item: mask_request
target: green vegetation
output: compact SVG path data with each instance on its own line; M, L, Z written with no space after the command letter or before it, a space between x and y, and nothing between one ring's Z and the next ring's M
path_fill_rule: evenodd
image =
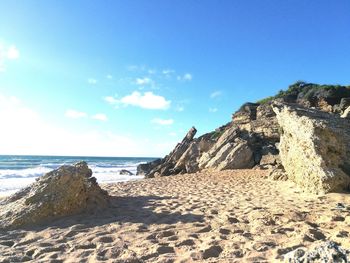
M332 85L321 85L312 83L308 83L303 81L297 81L297 82L289 86L287 90L281 90L277 95L265 98L256 102L260 104L264 104L269 102L275 99L282 98L293 100L302 100L300 99L306 100L312 102L323 98L328 102L333 105L339 102L340 98L346 97L350 97L350 86Z
M270 96L268 97L267 97L263 99L257 101L256 103L261 104L265 104L269 102L274 99L276 98L274 96Z
M212 134L210 138L214 140L217 140L220 136L221 138L221 136L224 132L224 130L219 130L221 131L216 131L212 132Z

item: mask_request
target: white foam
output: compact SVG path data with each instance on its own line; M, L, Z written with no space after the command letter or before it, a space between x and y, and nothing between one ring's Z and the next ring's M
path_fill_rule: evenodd
M11 194L29 185L35 181L35 179L44 174L53 170L53 168L46 167L42 166L38 166L33 168L14 170L0 170L0 196L6 196ZM89 165L94 175L99 183L111 183L128 181L133 180L138 180L143 178L143 176L129 175L120 175L120 171L124 169L136 174L137 165L121 165L118 167L99 167L95 165Z
M16 169L18 170L8 169L0 170L0 180L1 178L20 177L37 177L42 175L54 169L51 168L39 166L38 166L37 167L24 169Z

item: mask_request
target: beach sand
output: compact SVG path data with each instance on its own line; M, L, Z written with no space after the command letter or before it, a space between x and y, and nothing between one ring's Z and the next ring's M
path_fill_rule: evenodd
M45 225L18 230L0 232L0 262L11 262L27 260L38 262L157 262L273 262L281 260L283 254L300 246L308 247L318 240L333 240L345 248L350 249L350 210L339 208L338 203L350 205L350 194L329 194L320 196L302 193L292 182L271 181L264 178L268 171L250 170L236 170L220 172L205 172L121 183L102 185L112 196L111 208L97 214L72 216L68 218L63 218Z

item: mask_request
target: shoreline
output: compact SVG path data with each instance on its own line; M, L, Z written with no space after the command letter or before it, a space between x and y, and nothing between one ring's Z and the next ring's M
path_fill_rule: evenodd
M47 261L54 259L67 261L112 260L119 262L138 260L142 262L188 262L197 261L201 262L280 261L283 255L299 246L308 247L323 240L331 240L337 242L345 249L350 249L350 211L337 209L337 203L350 204L350 194L336 194L318 195L302 193L292 182L265 180L268 170L234 170L217 172L205 171L197 173L101 185L112 196L111 207L100 213L92 215L79 215L60 219L45 225L13 231L0 231L0 238L12 246L0 246L0 261L7 259L14 255L20 259L27 256L27 251L32 251L29 259Z

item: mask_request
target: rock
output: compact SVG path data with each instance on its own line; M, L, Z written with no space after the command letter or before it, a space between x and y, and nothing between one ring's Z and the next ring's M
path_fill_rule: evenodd
M350 107L350 98L342 98L339 105L339 108L341 112L345 111L346 109Z
M0 203L0 228L13 228L47 222L53 219L65 216L86 212L90 212L102 210L108 206L109 200L107 192L101 189L97 183L96 178L92 177L92 172L84 161L73 165L65 165L38 178L36 182L24 189L7 198Z
M141 164L137 166L137 175L145 175L147 174L153 169L157 166L161 164L163 160L161 159L157 159L155 160L147 163Z
M346 250L339 246L335 242L329 241L324 242L316 242L310 249L304 248L298 248L284 255L284 262L292 263L311 262L328 262L341 263L345 263L350 261L350 251Z
M144 175L148 178L156 177L161 176L169 176L169 175L181 173L185 172L187 171L182 169L187 166L183 163L182 163L177 166L176 165L181 158L189 148L197 131L195 127L192 127L187 133L185 137L183 138L182 142L177 144L177 145L172 152L163 159L161 160L159 164L154 167L147 173Z
M288 175L288 178L307 191L315 193L340 192L349 189L350 181L350 122L347 121L333 114L301 107L294 104L283 104L279 103L272 106L277 115L277 119L281 129L281 138L279 148L281 161Z
M286 181L288 180L288 176L284 169L279 167L277 168L272 169L270 173L269 173L267 177L272 180L281 181Z
M169 156L166 161L176 163L181 157L188 148L194 137L197 131L195 127L192 127L187 133L185 137L183 138L182 142L178 144L175 148L169 155Z
M269 165L274 166L280 163L282 163L281 162L280 158L278 154L273 154L269 153L267 154L262 156L260 162L258 163L262 166L267 166Z
M212 158L214 158L220 149L227 144L234 141L235 138L238 138L239 134L239 130L236 126L232 125L226 128L226 129L219 138L215 144L211 147L209 151L203 154L202 155L199 160L199 168L204 169L202 168L208 167L207 165Z
M232 119L233 123L247 123L251 121L251 120L255 120L257 115L257 108L259 105L260 104L247 102L248 103L243 104L237 112L232 115Z
M343 118L350 119L350 105L344 112L341 116L341 118Z
M181 157L176 164L174 168L174 170L175 170L188 173L194 173L198 171L199 169L198 164L198 160L200 153L199 142L195 141L190 144L190 145L186 151Z
M233 169L238 169L251 168L254 166L253 153L246 141L242 140L237 140L234 142L225 144L207 164L205 168L213 168L218 170Z
M128 170L124 169L120 170L119 174L122 175L133 175L133 173Z

